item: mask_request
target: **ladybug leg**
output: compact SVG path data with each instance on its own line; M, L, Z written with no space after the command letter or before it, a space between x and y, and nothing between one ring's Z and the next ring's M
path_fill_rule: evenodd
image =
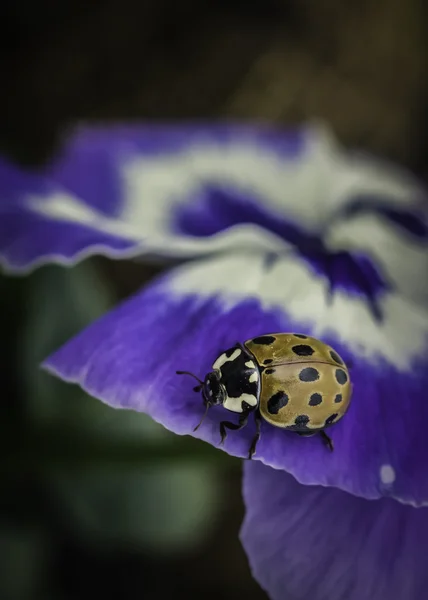
M326 434L324 430L320 430L320 435L324 442L330 450L331 451L335 450L334 449L334 447L332 439Z
M256 433L253 439L249 450L249 454L248 459L251 460L253 455L255 454L257 444L260 438L261 434L260 429L261 431L261 426L262 418L259 410L256 410L254 420L255 420L256 428Z
M231 422L225 421L220 421L220 430L221 438L220 445L222 445L227 436L226 428L233 430L239 430L245 427L248 423L249 411L242 413L239 419L237 424Z

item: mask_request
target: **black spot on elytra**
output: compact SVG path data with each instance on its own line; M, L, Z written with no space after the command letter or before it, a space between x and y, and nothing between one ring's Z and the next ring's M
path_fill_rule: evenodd
M288 396L284 391L279 391L270 397L267 403L268 412L271 414L278 414L279 410L286 406L289 400Z
M302 339L307 339L308 336L301 334L297 334L295 333L293 334L295 338L296 337Z
M312 367L306 367L300 371L299 376L300 381L305 382L313 382L318 380L319 378L319 374L318 370Z
M300 415L295 418L295 425L300 426L306 426L308 423L310 419L309 418L307 415Z
M327 418L325 422L325 426L331 425L334 422L338 415L337 413L334 413Z
M272 363L273 361L273 359L265 359L263 362L263 364L267 365L268 364Z
M334 403L338 403L342 402L342 394L337 394L335 397Z
M312 406L316 406L322 403L322 395L319 393L313 393L310 397L309 401L309 405Z
M337 363L341 365L343 365L344 364L342 360L338 354L335 351L331 350L330 353L331 358Z
M341 369L336 369L336 373L335 374L337 382L342 385L347 384L345 383L349 380L345 371Z
M253 338L252 341L254 344L261 345L271 345L275 341L275 337L273 336L258 336L260 337Z
M276 371L275 370L274 368L268 368L270 369L266 369L265 372L267 374L272 374Z
M312 355L315 351L311 346L303 344L292 346L292 350L296 355L301 356L312 356Z

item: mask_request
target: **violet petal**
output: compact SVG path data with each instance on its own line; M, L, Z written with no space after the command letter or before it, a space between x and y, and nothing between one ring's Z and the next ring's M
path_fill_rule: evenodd
M301 485L290 475L256 463L245 464L243 490L246 513L241 532L241 540L248 556L253 575L272 600L308 600L425 600L428 582L426 559L428 548L428 509L405 506L391 499L368 501L336 489Z
M366 204L377 210L376 216L393 228L400 222L402 227L391 235L385 227L378 257L393 283L406 276L401 265L411 263L417 271L426 267L427 241L421 234L420 187L413 179L369 158L357 157L343 150L326 128L315 126L295 129L281 130L266 126L202 125L170 125L142 125L78 129L66 143L61 153L45 168L34 171L24 170L4 160L0 160L0 261L11 271L23 271L45 262L73 263L91 254L105 254L117 259L146 255L170 258L188 258L218 251L252 248L277 252L292 249L316 264L313 254L320 247L329 252L355 250L359 255L372 246L374 238L371 228L354 228L355 220L367 219ZM400 244L397 261L389 249L396 242ZM379 203L378 198L386 198L386 209Z
M293 256L277 261L266 271L264 256L254 253L201 260L174 270L100 319L46 360L45 367L63 379L79 384L92 395L115 407L145 412L175 433L195 435L217 446L219 442L219 421L232 415L219 408L209 411L207 420L196 433L192 431L203 413L201 396L192 391L193 383L190 378L176 375L175 370L190 370L201 378L209 371L218 354L236 343L262 334L285 331L306 333L327 341L352 366L351 375L354 386L353 400L346 416L330 430L336 450L330 454L318 437L306 439L263 423L262 436L255 458L270 466L290 472L302 483L332 486L371 499L389 495L407 503L420 504L428 501L428 449L425 432L428 415L426 392L428 385L428 315L391 291L378 298L383 322L377 321L365 299L340 293L328 296L323 278L314 277L305 262ZM246 458L255 427L251 423L245 430L228 434L224 449L231 454ZM388 464L395 474L394 481L384 480L382 468Z

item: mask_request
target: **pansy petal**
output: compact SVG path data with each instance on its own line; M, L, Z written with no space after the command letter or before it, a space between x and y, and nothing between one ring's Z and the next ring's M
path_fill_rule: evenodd
M305 600L309 598L315 600L425 600L428 583L426 560L428 549L428 509L405 506L391 499L368 501L334 489L317 486L302 486L290 475L254 462L245 465L243 488L246 513L241 532L241 540L248 556L253 575L272 600Z
M195 435L215 445L219 443L219 421L234 415L219 408L209 411L207 419L196 433L191 433L204 411L200 395L193 392L190 378L176 376L175 370L189 370L202 377L209 371L218 354L237 342L263 334L282 331L307 333L330 343L344 359L352 363L353 400L346 416L331 429L336 451L329 454L318 436L306 439L263 423L262 436L255 458L271 466L288 471L303 483L334 486L363 497L394 496L404 502L419 504L428 501L426 425L428 421L427 314L417 310L397 295L384 291L378 296L377 305L382 317L381 323L362 294L337 290L331 298L324 277L314 275L309 264L291 256L272 263L258 253L201 260L174 270L93 324L46 361L45 367L65 380L78 383L89 393L112 406L146 412L174 433ZM245 430L228 434L224 447L231 454L245 458L255 429L252 422Z
M41 264L52 262L63 264L72 264L92 254L102 254L113 257L124 258L138 256L141 252L138 247L139 241L130 231L72 195L56 181L40 173L26 171L0 158L0 262L6 271L17 272L25 272ZM49 199L52 214L46 214L41 207Z
M2 160L0 164L0 237L6 240L0 248L0 257L8 269L20 270L43 261L73 262L89 254L105 254L117 258L149 254L164 257L190 257L232 248L255 247L272 250L296 246L307 248L328 232L332 221L343 218L343 210L355 195L375 197L383 194L391 205L405 205L411 213L418 204L421 193L419 187L410 177L399 174L393 168L373 166L372 160L364 160L345 153L326 128L314 125L290 130L278 130L265 126L203 125L135 125L127 127L78 129L65 145L63 152L44 169L31 173Z
M211 187L231 189L240 195L240 185L259 157L268 162L293 164L310 151L317 139L311 131L296 130L279 133L269 128L221 126L142 126L102 128L81 128L69 139L60 155L43 169L29 171L0 158L0 261L9 271L25 271L44 262L72 263L92 254L103 254L116 258L128 258L146 254L177 256L191 256L228 248L253 245L258 239L263 248L274 249L283 244L274 233L263 232L258 224L239 227L232 238L219 232L211 241L179 231L179 214L174 218L174 210L185 209L198 195L208 193ZM264 180L260 169L259 180ZM251 190L252 182L245 189Z

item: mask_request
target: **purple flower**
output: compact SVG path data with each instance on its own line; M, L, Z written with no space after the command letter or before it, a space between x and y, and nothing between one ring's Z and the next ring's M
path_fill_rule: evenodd
M145 412L176 434L191 434L217 446L220 440L219 424L226 411L213 407L201 427L192 433L203 412L201 396L192 392L192 381L175 375L176 369L189 370L203 378L220 352L253 336L282 331L295 331L327 341L352 365L353 399L347 415L331 431L336 451L329 453L317 437L306 439L263 423L256 456L244 465L245 520L241 536L255 576L272 599L357 600L423 600L428 581L423 562L428 549L428 485L427 400L428 378L428 213L425 194L410 176L363 156L344 152L326 130L316 127L284 132L248 127L164 127L83 130L72 140L62 156L42 174L29 176L3 162L0 237L2 260L7 269L20 272L48 260L71 264L88 254L100 253L116 258L147 256L182 262L89 327L46 360L44 367L64 380L73 382L113 407ZM256 428L252 422L240 432L230 432L222 449L233 455L245 458Z

